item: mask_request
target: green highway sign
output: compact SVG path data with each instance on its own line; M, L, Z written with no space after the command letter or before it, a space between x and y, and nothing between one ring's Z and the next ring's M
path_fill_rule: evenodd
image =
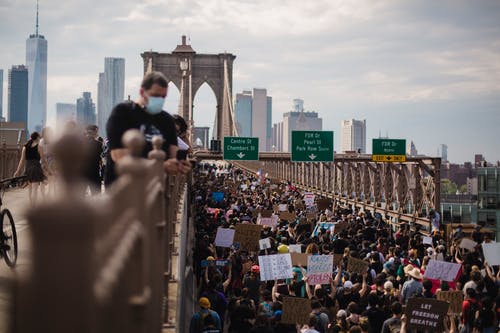
M378 162L406 162L406 139L373 139L372 144L372 160Z
M333 147L334 141L334 131L292 131L292 137L291 160L294 162L333 162L334 149Z
M224 137L224 141L223 160L258 160L259 139L250 137Z

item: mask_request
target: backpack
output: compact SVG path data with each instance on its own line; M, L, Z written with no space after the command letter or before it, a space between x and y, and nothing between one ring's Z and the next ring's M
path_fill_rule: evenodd
M202 332L202 329L203 331L205 325L204 322L205 318L211 314L210 310L206 311L208 312L204 312L200 311L198 312L199 316L196 327L196 332Z
M319 313L315 313L316 317L317 320L315 326L314 324L314 329L318 331L320 333L325 333L325 326L321 317L321 313L323 312L317 312Z

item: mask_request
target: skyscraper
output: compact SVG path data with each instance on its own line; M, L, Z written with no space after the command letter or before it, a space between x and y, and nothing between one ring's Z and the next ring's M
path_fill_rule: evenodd
M292 131L299 130L307 130L322 131L322 119L318 117L318 113L313 111L305 112L304 109L304 101L301 99L294 99L292 111L283 114L283 119L281 122L274 124L272 134L272 145L276 151L291 152L291 145Z
M252 91L244 91L236 94L235 107L236 129L237 128L239 136L244 137L252 137Z
M26 65L28 69L28 125L27 127L29 132L35 131L40 131L46 122L47 102L47 50L48 46L47 41L44 36L39 34L38 13L38 2L37 0L36 19L36 27L35 34L30 35L26 42Z
M80 125L84 126L89 125L95 125L96 123L95 105L92 100L90 92L83 92L83 96L77 100L76 107L76 113L77 121Z
M56 125L59 130L63 129L67 122L70 121L75 121L77 120L76 113L76 104L66 103L57 103L56 106Z
M125 58L117 58L107 57L105 60L104 73L99 73L98 94L98 123L100 135L105 135L105 126L113 107L124 100L125 62Z
M4 70L0 69L0 118L3 118L3 71Z
M447 153L448 147L446 144L442 144L439 146L439 150L441 159L442 162L446 162L448 161L447 157Z
M353 119L342 121L341 126L341 151L344 152L350 151L354 151L362 153L366 153L366 120L358 120Z
M14 66L9 70L8 77L8 121L13 122L23 122L27 127L28 115L28 70L23 64L18 66Z

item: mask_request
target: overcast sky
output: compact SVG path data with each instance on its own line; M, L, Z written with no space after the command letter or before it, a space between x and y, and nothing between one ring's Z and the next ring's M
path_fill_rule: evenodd
M283 113L291 110L293 98L304 98L306 110L316 110L323 119L324 130L335 130L336 149L340 147L340 121L351 118L367 120L368 152L371 152L371 138L388 133L390 137L412 139L420 153L435 156L440 142L448 145L448 157L453 163L473 160L473 153L483 153L488 161L500 160L500 0L476 1L462 0L439 1L313 0L141 0L40 0L40 32L47 38L49 50L48 73L48 116L52 120L57 101L74 103L83 91L91 91L95 102L98 74L104 67L104 57L113 56L126 58L126 96L136 97L142 73L141 51L171 52L180 41L182 33L190 37L192 47L199 53L218 53L226 51L235 54L233 94L254 87L264 87L273 98L273 122L281 121ZM13 64L25 63L25 39L34 32L35 0L0 0L0 68L4 69L4 111L7 105L7 71ZM197 126L212 126L215 113L215 97L206 84L195 98L195 122ZM168 110L177 112L178 94L174 87L169 93Z

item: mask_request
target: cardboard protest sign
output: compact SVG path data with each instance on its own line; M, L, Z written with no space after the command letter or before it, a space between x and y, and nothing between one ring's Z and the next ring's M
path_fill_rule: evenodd
M468 238L463 238L459 245L460 248L464 248L470 251L475 251L475 248L477 244L476 242Z
M443 320L448 311L449 304L447 302L435 300L430 298L409 298L407 303L405 312L407 319L407 330L413 330L411 329L426 331L443 331Z
M288 211L288 205L286 204L279 204L278 209L279 212Z
M429 262L427 267L423 276L429 279L443 280L448 282L456 280L458 274L461 267L461 264L452 263L448 262L435 260L431 259Z
M291 222L295 221L296 216L295 212L289 213L291 212L285 211L281 211L279 217L282 220L287 220L285 221Z
M292 261L292 265L295 266L307 266L308 261L308 257L312 255L311 254L301 253L290 253Z
M292 266L291 257L289 253L284 254L280 254L260 256L258 258L260 270L260 280L263 281L279 279L283 279L292 278Z
M311 303L310 299L305 298L293 297L283 297L283 304L281 322L287 324L307 324L309 321L309 316L312 310L311 307Z
M351 257L349 257L348 260L347 271L351 273L357 273L361 275L367 272L369 264L367 261Z
M458 290L459 291L438 291L436 295L437 299L441 301L445 301L449 303L449 312L456 314L461 314L462 312L462 307L464 296L462 291Z
M307 273L308 281L309 285L324 284L329 284L332 276L333 266L333 255L312 255L308 257Z
M241 250L252 251L257 251L259 248L259 243L260 235L262 227L261 225L247 224L236 224L235 229L234 242L239 242Z
M425 244L431 245L433 244L432 239L432 237L424 236L422 238L422 243Z
M273 212L272 210L263 210L261 212L260 211L261 217L268 218L272 216Z
M305 194L304 192L303 200L306 206L307 207L314 206L315 202L315 195L314 193L306 192Z
M332 204L332 200L330 199L318 199L316 202L316 204L319 210L325 210Z
M500 243L496 242L498 243L488 243L482 244L483 252L484 255L487 262L490 266L496 266L500 265Z
M301 253L301 245L299 244L290 244L292 245L288 245L289 251L289 253Z
M235 229L223 228L218 228L215 240L215 245L221 247L230 247L233 243L235 233Z
M213 201L218 202L220 202L224 200L224 192L214 192L213 191L212 196Z
M264 250L272 247L271 246L270 239L268 238L264 238L266 239L261 239L259 240L259 244L260 250Z

